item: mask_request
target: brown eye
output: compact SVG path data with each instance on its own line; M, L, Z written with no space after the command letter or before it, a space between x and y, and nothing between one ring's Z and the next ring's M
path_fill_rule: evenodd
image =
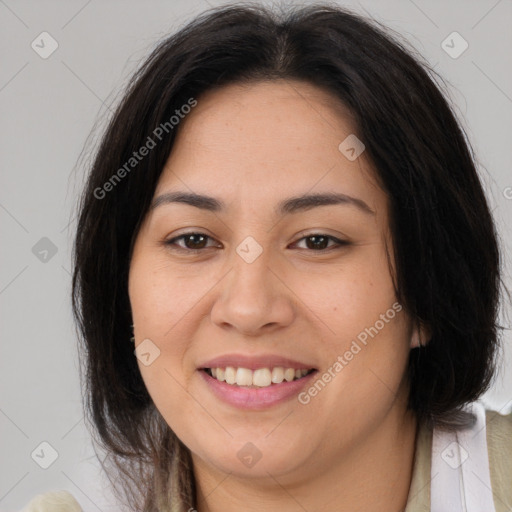
M304 238L306 239L306 244L309 249L314 249L314 250L318 249L322 250L327 248L328 246L329 241L329 237L324 236L320 235L315 235Z
M198 252L213 246L207 246L207 241L214 239L203 233L195 232L180 235L169 240L165 241L165 245L177 250L188 252ZM305 240L306 244L305 249L316 252L328 251L342 246L349 245L349 242L341 240L329 235L319 233L306 236L299 240L296 244ZM328 242L333 242L330 246Z
M304 239L306 242L306 249L318 252L333 249L337 247L345 245L349 245L349 242L338 239L329 235L323 234L317 233L319 234L313 234L302 238L296 243L302 242ZM329 246L330 241L334 241L334 244Z
M198 251L202 249L206 248L206 241L211 238L203 233L187 233L171 239L165 242L166 245L177 247L179 249L187 251ZM183 241L183 245L175 243L179 240Z
M194 249L199 249L204 248L207 237L201 234L189 234L191 235L186 235L184 236L185 244L187 248Z

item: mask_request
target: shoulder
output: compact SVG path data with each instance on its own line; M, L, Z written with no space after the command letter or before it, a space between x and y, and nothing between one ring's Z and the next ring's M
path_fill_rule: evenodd
M53 491L35 496L25 507L21 512L83 512L81 507L74 497L68 491Z
M485 409L487 449L489 462L489 469L496 512L512 512L512 411L507 414L501 414L497 411ZM426 512L430 511L431 495L433 445L433 430L424 424L419 425L412 477L407 506L405 512Z
M498 411L490 409L486 409L486 425L488 437L501 439L503 436L507 437L508 444L510 445L510 435L512 432L512 410L504 414Z
M486 432L488 451L490 475L497 510L509 510L512 506L512 411L506 414L502 414L498 411L486 409Z

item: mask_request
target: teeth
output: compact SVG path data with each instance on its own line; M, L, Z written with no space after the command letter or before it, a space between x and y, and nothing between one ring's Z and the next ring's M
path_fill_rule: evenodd
M256 369L254 372L252 372L249 370L246 371L253 373L252 377L252 384L259 387L266 387L271 385L271 371L267 368Z
M274 367L272 371L271 379L273 383L281 383L284 379L284 368L280 367Z
M253 384L253 376L251 370L250 370L243 368L238 368L236 372L236 384L239 386L249 386Z
M236 372L235 368L231 367L226 367L225 372L225 379L226 383L231 384L235 384L236 380Z
M284 379L289 382L295 379L295 371L293 368L289 368L284 371Z
M271 368L261 368L253 371L249 369L241 367L239 368L227 367L225 368L212 368L208 369L211 375L219 381L234 385L249 387L267 387L273 384L279 384L285 381L289 382L303 377L309 373L310 369L300 369L277 367Z

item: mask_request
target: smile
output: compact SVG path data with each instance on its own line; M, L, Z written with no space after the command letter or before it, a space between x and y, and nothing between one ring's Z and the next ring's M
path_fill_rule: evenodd
M291 382L302 378L315 370L313 369L299 369L279 367L269 368L259 368L254 371L248 368L228 366L224 368L219 367L215 368L205 368L204 371L219 382L224 382L230 385L251 388L261 388L274 386L283 382Z
M311 380L319 370L313 369L294 369L281 367L269 368L260 368L253 371L246 368L222 367L215 368L203 368L198 372L207 387L208 391L212 393L214 397L222 402L238 409L247 410L264 410L296 398L303 389L310 384ZM252 385L244 384L249 382L249 378ZM273 377L276 382L272 382ZM223 376L224 380L220 380Z

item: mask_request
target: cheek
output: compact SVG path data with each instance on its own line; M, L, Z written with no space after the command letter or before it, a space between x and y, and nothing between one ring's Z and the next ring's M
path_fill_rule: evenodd
M208 280L204 276L196 277L190 271L186 272L180 267L172 268L166 258L159 255L153 255L148 251L132 262L130 270L129 289L130 300L135 326L136 338L153 336L158 339L162 340L172 335L173 331L184 326L182 321L206 293L208 289Z
M162 383L174 386L173 375L181 382L181 364L182 354L186 348L186 344L179 341L185 337L172 336L180 327L179 321L186 313L186 306L182 292L177 292L176 282L171 282L169 271L165 269L164 262L148 253L143 254L142 251L133 258L130 268L129 283L129 294L134 326L134 332L138 353L142 354L143 347L147 346L151 356L151 364L146 365L143 358L138 358L138 363L142 376L151 395L158 394L159 390L166 387ZM172 344L164 341L173 339Z
M339 317L330 319L336 333L327 335L321 340L322 350L325 354L325 366L311 385L301 397L301 402L307 410L304 413L311 425L317 424L320 431L327 418L330 426L340 433L340 437L333 440L330 449L341 449L345 443L356 442L357 439L363 439L383 422L391 409L397 404L405 405L407 400L407 389L404 378L406 374L409 351L407 341L407 330L404 310L398 302L389 301L381 308L373 304L373 310L366 313L356 310L356 315L351 317L342 307L338 308Z
M339 407L344 402L346 413L353 405L362 401L370 402L392 398L400 386L407 364L409 349L408 339L409 325L404 309L397 301L385 253L368 250L363 257L349 261L327 276L313 277L302 287L302 293L308 306L321 321L323 334L321 342L324 353L329 355L325 362L331 373L326 377L331 383L333 393L325 400L342 401L332 407Z
M330 265L328 269L309 274L308 278L296 283L300 290L301 298L306 306L313 310L323 322L327 332L331 333L335 337L355 336L363 329L372 325L378 320L380 315L386 312L396 300L396 296L389 271L387 259L384 251L374 244L361 249L335 265Z
M136 348L141 356L136 359L141 376L154 404L168 423L174 425L179 424L181 418L190 416L191 405L184 390L186 379L183 369L182 362L187 349L187 335L182 331L185 322L181 321L190 308L184 298L183 287L176 286L176 280L171 278L171 273L162 260L148 254L141 254L131 263L129 280L129 293L133 319ZM158 354L147 366L142 356L143 342L147 346L150 353Z

